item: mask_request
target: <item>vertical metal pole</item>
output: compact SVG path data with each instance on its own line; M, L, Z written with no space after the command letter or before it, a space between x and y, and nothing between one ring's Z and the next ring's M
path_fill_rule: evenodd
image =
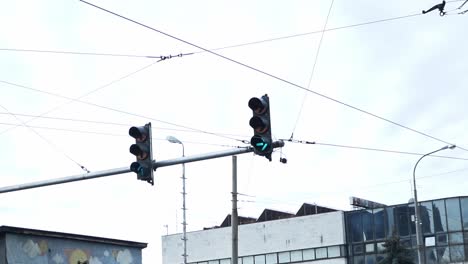
M231 263L234 264L238 264L238 223L237 200L237 156L232 156L232 212L231 216L232 236L232 259Z
M183 208L182 206L183 214L183 223L182 221L183 229L183 244L184 250L183 248L184 253L183 254L184 264L187 264L187 239L186 228L187 224L186 219L186 209L187 211L186 204L186 186L185 167L185 163L182 163L183 169L182 177L183 185L182 196L183 194ZM182 156L185 157L184 145L182 144L183 153Z

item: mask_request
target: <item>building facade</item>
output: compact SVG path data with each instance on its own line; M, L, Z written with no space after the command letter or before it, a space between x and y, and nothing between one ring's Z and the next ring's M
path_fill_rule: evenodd
M346 264L346 254L344 226L344 216L343 212L319 206L304 204L296 215L266 209L255 222L250 221L246 224L239 225L238 238L239 264L265 264L288 263ZM231 264L232 245L231 234L231 227L223 226L206 230L187 233L187 248L188 262L192 264ZM163 263L168 264L182 263L183 242L181 233L162 237ZM295 217L298 213L302 217Z
M142 249L146 248L147 244L143 243L81 235L30 229L6 226L0 226L0 264L142 264Z
M384 256L384 241L394 234L400 237L401 243L413 253L414 262L417 263L416 243L416 232L414 220L414 203L410 203L371 209L363 209L344 212L308 204L304 204L296 214L289 214L266 209L258 219L249 218L239 226L239 264L327 263L334 264L377 264ZM426 264L468 263L468 197L454 197L420 202L421 225L424 247L424 259ZM187 233L187 251L189 264L231 264L231 230L228 216L221 226L212 229ZM181 234L176 234L162 237L163 257L163 264L182 263L183 242Z
M394 233L399 236L403 245L412 250L415 263L417 263L416 240L416 232L414 218L414 204L410 203L368 210L361 210L345 212L346 226L346 233L349 257L349 264L375 264L384 257L383 250L383 241ZM423 236L425 264L448 263L468 263L468 197L453 197L449 198L420 202L421 227Z

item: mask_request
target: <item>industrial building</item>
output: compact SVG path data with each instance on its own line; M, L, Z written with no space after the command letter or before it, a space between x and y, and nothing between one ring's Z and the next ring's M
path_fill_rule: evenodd
M147 247L146 243L128 241L113 239L47 231L6 226L0 226L0 264L74 264L142 264L142 249Z
M239 264L281 264L285 263L344 264L377 264L383 257L383 242L394 233L400 236L401 243L413 252L414 260L417 264L416 243L416 231L414 221L414 203L387 206L382 204L373 203L365 209L359 209L348 211L340 211L324 207L304 203L296 214L282 212L266 209L257 219L239 217L238 247L239 251ZM424 247L424 259L426 264L447 263L468 263L468 197L453 197L420 202L421 225ZM187 233L187 259L189 264L231 264L231 238L230 215L218 227ZM183 246L181 234L162 236L163 264L182 263Z

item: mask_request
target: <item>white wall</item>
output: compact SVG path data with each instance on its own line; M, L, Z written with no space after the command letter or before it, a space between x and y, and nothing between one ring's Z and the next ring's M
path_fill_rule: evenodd
M313 215L242 225L239 226L239 256L253 255L299 249L345 244L343 212L332 212L321 214ZM231 227L206 230L187 233L187 246L188 262L192 262L215 259L230 258L231 254ZM168 264L179 263L182 259L181 255L183 252L182 234L162 236L163 263ZM343 259L337 259L338 264L342 264ZM331 264L336 264L332 260Z

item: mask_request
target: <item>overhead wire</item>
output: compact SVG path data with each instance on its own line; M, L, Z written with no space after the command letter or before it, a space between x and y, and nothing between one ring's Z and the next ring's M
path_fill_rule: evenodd
M6 108L2 105L0 105L1 108L8 112L16 119L21 123L21 125L28 129L34 133L44 141L51 146L57 151L61 153L61 154L81 168L84 172L90 173L90 172L86 167L79 163L69 155L63 150L58 147L58 146L48 139L36 131L36 130L29 126L18 117L12 113Z
M35 126L27 125L26 127L32 130L33 129L39 129L50 130L68 132L79 133L90 134L108 136L125 137L129 136L126 134L120 134L105 132L101 132L85 130L72 129L66 128L62 128L46 126ZM243 148L246 146L240 146L221 144L210 143L194 141L184 141L184 143L190 144L207 145L223 147L238 148ZM12 123L0 122L0 125L9 126L18 126L18 124L16 123ZM167 141L167 139L165 138L151 138L154 140L163 141ZM193 132L195 131L191 131L189 132Z
M81 119L73 118L62 117L50 116L32 115L28 114L12 113L18 116L20 116L41 119L45 119L61 121L80 122L85 123L105 125L109 125L129 127L133 126L133 124L125 123L121 123L105 121ZM182 129L163 127L157 127L153 126L152 129L155 130L164 130L181 132L196 133L201 133L201 132L188 129ZM224 133L212 132L218 135L230 136L233 137L248 137L247 135L229 134ZM0 123L0 124L11 125L16 126L18 124L6 123ZM0 115L9 115L9 113L5 112L0 112Z
M77 102L99 108L132 116L137 117L143 118L169 125L182 128L200 132L200 133L207 134L230 139L236 141L244 143L249 143L245 140L241 140L236 138L223 135L219 134L178 124L151 117L122 110L89 102L80 99L104 87L99 87L99 88L89 92L77 98L73 98L55 93L49 92L19 84L10 82L8 81L0 80L0 83L2 83L21 88L45 94L52 96L61 98L69 100L66 104L73 102ZM60 105L38 116L46 115L59 108L64 105ZM15 127L0 131L0 135L14 128ZM105 85L106 87L117 81L113 81ZM25 122L26 123L30 122L37 118L33 118ZM125 78L129 77L131 74L125 76ZM144 68L151 66L150 64ZM119 80L123 80L120 77ZM139 70L140 72L143 68Z
M398 154L412 155L421 156L427 154L425 153L420 153L404 151L392 150L376 148L365 147L335 144L321 142L311 141L302 140L286 139L280 139L283 140L288 141L294 143L304 144L317 145L332 147L345 148L349 149L362 150L371 151L382 152ZM468 162L468 158L463 158L447 156L435 155L431 155L431 157L444 158L448 159L461 160L467 160Z
M310 89L310 87L314 74L318 59L320 52L321 47L326 28L328 23L329 17L331 13L334 2L334 0L332 0L326 19L324 25L316 54L311 73L309 79L307 87L307 89ZM292 139L301 115L305 102L307 98L308 92L304 92L304 94L300 109L296 119L296 121L291 134L290 138Z
M259 73L270 77L277 80L295 87L309 92L326 99L342 105L357 111L405 129L440 142L451 145L455 145L454 144L409 127L407 126L383 117L360 108L349 104L321 93L312 90L290 81L241 62L230 58L200 46L152 27L137 21L101 7L88 2L83 0L79 0L86 4L123 19L136 24L153 31L163 35L199 49L221 58L244 67L250 69ZM412 15L405 16L407 17L423 15L420 13ZM465 151L468 151L466 148L459 146L459 148Z
M182 53L174 55L161 55L157 56L151 55L140 55L126 54L108 53L86 52L69 51L51 50L28 49L8 48L0 48L0 51L22 52L41 53L63 54L70 55L75 55L98 56L121 57L134 58L138 58L157 59L164 60L172 58L180 57L188 55L193 55L193 53Z

